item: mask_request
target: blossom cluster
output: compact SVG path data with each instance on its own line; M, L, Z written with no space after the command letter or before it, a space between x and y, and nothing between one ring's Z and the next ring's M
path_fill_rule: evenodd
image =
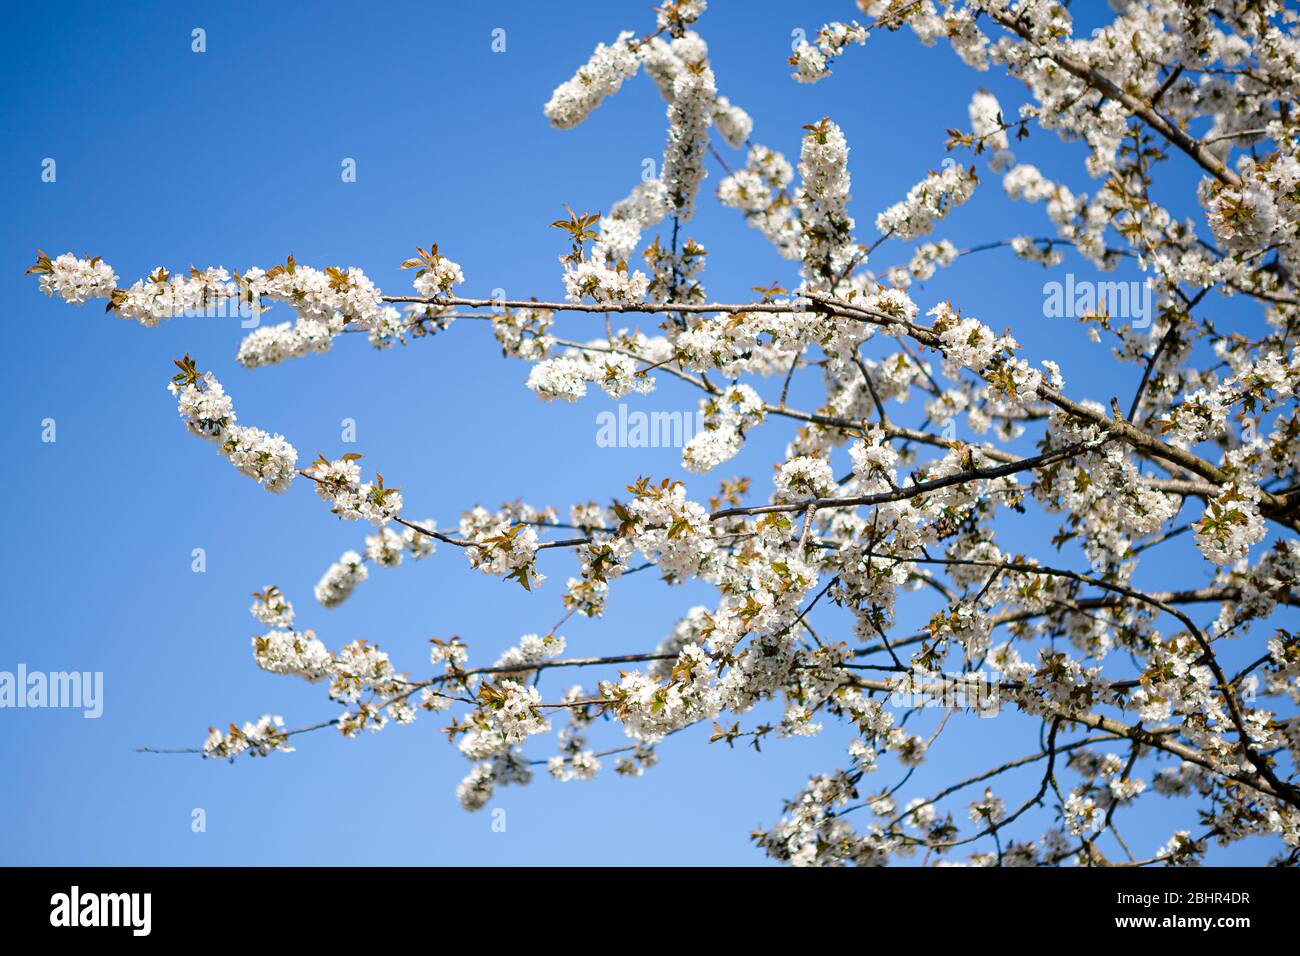
M608 96L618 91L624 81L636 73L639 62L632 44L633 32L624 30L611 45L598 44L593 54L574 76L557 87L543 110L553 127L567 129L580 125Z
M47 296L59 295L66 303L80 306L92 299L109 297L116 288L118 277L111 267L98 257L78 257L70 253L64 253L52 260L41 251L35 264L27 273L39 275L39 289Z
M481 760L507 751L526 740L529 736L549 731L550 725L541 712L541 699L536 687L523 685L511 679L502 679L495 685L486 681L481 684L479 692L479 706L469 720L471 727L459 744L460 751L472 759Z
M971 196L978 181L973 169L950 163L937 173L931 172L926 179L911 188L906 198L880 213L875 220L879 232L903 240L929 235L937 222L945 218L957 207L965 203Z
M350 453L332 461L320 456L309 468L318 496L331 504L331 511L344 520L365 520L376 526L383 525L399 517L404 501L399 489L385 486L382 474L377 473L374 481L361 481L361 468L357 463L361 456L355 453Z
M691 472L705 473L736 456L743 446L745 430L762 422L766 416L765 402L751 386L742 384L733 386L716 398L700 401L704 419L704 429L688 441L682 452L682 466ZM682 341L679 337L679 349Z
M472 567L490 575L516 581L527 591L546 579L536 568L536 558L539 542L537 530L505 513L492 514L485 509L478 507L463 515L459 527L462 538L470 544L464 549Z
M800 215L800 226L802 234L801 253L807 282L823 291L834 291L836 278L847 272L855 257L855 249L851 241L854 222L845 209L849 198L848 147L842 130L827 118L809 128L803 140L798 169L802 182L794 196Z
M288 746L286 733L282 730L284 723L283 718L279 716L264 715L255 722L245 722L241 728L231 723L226 733L211 727L202 749L204 757L232 760L241 754L247 752L254 756L267 756L271 751L292 752L294 748Z
M793 78L800 83L814 83L830 75L829 63L851 44L863 45L869 36L869 31L854 21L847 24L840 22L827 23L817 32L814 44L802 39L789 59L789 63L796 68Z
M236 359L248 368L277 364L293 357L328 351L345 328L367 332L374 347L387 349L409 326L396 308L385 303L381 292L360 268L326 267L323 271L297 262L293 256L268 270L253 266L242 274L217 266L202 270L192 267L187 274L172 274L163 265L125 289L117 287L118 276L100 257L77 257L67 252L52 260L42 252L27 273L38 275L42 292L79 306L93 298L108 298L108 311L151 328L173 317L210 314L251 317L256 328L242 340ZM403 268L417 268L415 289L430 300L445 299L464 278L459 265L439 254L436 243L403 264ZM261 326L261 314L278 302L285 304L297 314L296 321Z
M211 371L200 373L188 355L175 363L180 370L168 384L168 389L177 399L179 413L191 433L215 444L219 452L242 473L272 492L283 492L289 487L296 472L297 452L280 434L273 435L254 427L237 425L233 403Z

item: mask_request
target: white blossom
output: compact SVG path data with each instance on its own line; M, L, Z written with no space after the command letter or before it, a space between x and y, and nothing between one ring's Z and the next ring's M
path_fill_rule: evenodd
M611 94L617 92L623 82L636 72L639 62L630 45L633 35L632 31L623 31L612 45L598 44L590 59L573 77L557 87L544 108L545 115L552 125L560 129L568 129L578 125Z

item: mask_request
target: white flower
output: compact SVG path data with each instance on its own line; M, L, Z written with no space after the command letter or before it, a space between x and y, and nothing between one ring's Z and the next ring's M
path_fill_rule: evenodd
M329 695L331 699L348 703L356 703L363 694L368 692L380 697L393 697L405 689L399 682L387 654L377 646L364 640L357 640L346 645L335 655L329 674L331 680ZM367 724L374 718L378 711L372 713L362 710L361 715ZM376 721L377 725L370 729L377 730L383 726L383 721ZM347 736L348 731L341 728Z
M593 250L591 257L575 264L566 261L563 278L568 301L577 303L588 297L596 303L619 304L632 304L644 300L649 284L647 276L639 270L629 273L625 262L621 261L611 268L603 256L603 251L598 248Z
M179 383L174 380L167 387L178 399L178 411L192 433L207 440L218 442L223 440L227 431L236 421L232 400L225 392L220 383L211 372L205 372L201 377Z
M239 296L260 311L269 303L283 302L298 314L295 322L260 327L249 333L241 344L237 360L247 367L257 367L304 355L329 351L336 337L349 327L370 332L374 343L382 348L398 328L396 311L383 303L380 289L357 267L316 269L290 259L268 271L252 267L241 277L238 287ZM458 276L460 269L453 263L448 263Z
M404 551L404 542L403 537L389 527L384 525L376 535L367 536L365 540L365 552L367 559L382 567L395 567L401 564Z
M413 284L417 293L427 298L434 298L452 291L453 287L465 281L460 265L437 253L437 247L435 243L428 256L424 258Z
M829 496L837 488L830 464L825 459L806 456L801 456L790 460L781 466L775 480L779 499L789 501L802 501L809 498L819 498Z
M601 763L592 750L582 750L569 757L558 755L548 759L548 772L556 779L562 782L577 780L593 780L601 768Z
M639 62L631 47L632 31L623 31L612 45L598 44L590 59L573 77L557 87L544 108L544 113L552 125L560 129L568 129L579 125L608 96L617 91L625 80L635 73Z
M681 650L670 680L664 684L641 672L625 672L617 684L607 680L600 684L601 697L614 702L625 733L633 739L653 743L672 731L717 714L722 705L716 684L716 670L705 652L698 645L690 644Z
M994 795L990 788L986 788L981 799L970 804L969 815L971 821L984 827L999 823L1005 818L1005 804L1002 799Z
M796 68L796 72L791 76L801 83L814 83L823 78L830 75L825 54L818 48L802 40L789 60Z
M898 454L886 441L885 433L880 429L874 427L867 432L864 440L854 442L849 449L855 477L860 481L864 494L873 494L888 491L895 485L895 469L898 459Z
M288 746L286 734L283 730L284 722L281 716L265 715L255 722L245 722L241 729L231 724L228 732L224 733L210 727L209 735L202 747L203 757L208 758L220 758L232 760L241 753L248 752L254 756L267 756L271 751L292 752L293 748Z
M1026 236L1013 237L1010 244L1013 251L1017 256L1031 262L1036 262L1046 267L1056 266L1064 261L1064 254L1056 247L1048 243L1040 243Z
M743 446L743 431L765 419L765 406L760 396L749 385L735 385L713 400L701 402L701 408L705 415L704 426L682 449L682 466L693 472L704 473L735 456ZM690 342L690 332L678 337L678 351L686 357L699 351Z
M457 798L463 809L472 812L479 810L490 801L495 792L494 777L489 763L481 763L475 765L467 776L458 784L456 792Z
M517 669L499 672L501 677L508 677L518 681L525 681L535 670L534 665L546 660L557 658L563 654L566 645L565 638L549 633L545 635L529 634L523 635L518 646L507 649L494 663L493 668L511 667Z
M831 22L824 25L817 34L814 45L804 40L799 43L788 62L797 69L791 76L799 83L814 83L830 75L829 62L851 44L863 45L870 33L855 21L848 24L841 22Z
M178 398L178 411L192 434L216 443L218 452L225 456L242 474L252 478L272 492L281 493L289 487L296 472L297 451L280 435L271 435L257 428L234 425L236 418L232 402L211 372L200 373L188 355L175 363L180 370L167 387Z
M340 605L349 597L357 585L368 578L368 571L363 563L361 555L350 549L342 555L339 560L330 566L315 587L315 597L322 606L330 608Z
M1003 178L1004 189L1010 198L1034 202L1051 198L1055 190L1055 185L1043 177L1037 167L1027 164L1020 164L1008 171Z
M744 109L731 103L726 96L718 96L715 102L714 125L727 144L733 148L740 148L748 139L753 129L753 120Z
M1215 497L1209 500L1202 518L1195 526L1196 544L1204 557L1218 566L1228 565L1244 557L1251 546L1262 540L1266 532L1259 508L1260 490L1256 484L1239 480L1229 484Z
M1001 347L1000 339L984 324L973 318L962 318L953 313L946 302L931 310L929 314L939 316L936 328L943 327L940 336L943 347L944 356L955 365L980 372L985 370Z
M707 8L707 0L665 0L656 11L658 28L669 32L674 36L679 36L686 25L693 23L701 17Z
M529 374L526 384L541 400L550 401L559 398L571 403L575 402L585 396L587 389L587 367L584 363L568 358L546 359L534 365Z
M822 286L845 271L856 253L852 243L853 219L847 215L846 205L849 198L848 147L841 129L830 120L824 120L807 131L802 142L799 167L802 183L795 196L800 213L802 234L801 255L805 265L805 276Z
M937 268L951 265L957 259L958 251L948 239L937 242L923 243L917 247L908 266L908 277L923 281L932 278Z
M693 217L695 199L701 182L707 175L705 163L708 147L708 133L715 111L716 87L712 70L706 66L685 69L674 81L673 98L668 107L669 131L663 158L661 179L666 189L669 206L681 223Z
M377 474L374 482L360 482L360 469L356 462L360 455L351 454L330 462L320 457L310 468L318 496L332 505L331 512L346 520L363 519L375 525L383 525L399 515L403 505L403 497L398 489L385 487L381 473Z
M629 195L612 206L608 214L599 219L600 235L595 248L597 257L602 261L626 261L634 252L640 241L642 232L663 220L669 209L667 191L663 183L657 179L651 179L637 185Z
M433 554L436 550L437 540L430 534L422 533L409 526L404 528L401 534L402 545L412 558L418 560ZM433 532L437 530L435 521L429 519L409 521L409 525L414 525L428 532Z
M972 170L956 165L948 165L939 173L931 172L926 179L911 188L906 198L878 215L876 221L877 231L905 240L929 234L937 221L944 219L957 207L969 199L978 181Z
M232 464L243 474L254 479L270 491L278 493L285 491L291 483L296 473L297 452L281 435L267 433L258 428L235 426L226 432L222 449Z
M310 629L300 633L292 630L273 630L264 635L253 637L254 658L259 667L272 673L297 675L313 682L318 681L330 674L334 664L334 658Z
M480 759L504 752L535 734L547 732L551 727L540 710L541 699L536 687L525 687L513 680L505 679L496 685L484 683L480 690L480 705L468 721L473 728L461 740L458 749L472 759Z
M39 284L40 290L47 296L58 295L67 303L79 306L93 298L106 298L113 294L118 277L107 263L97 257L79 258L68 252L51 261L41 253L36 264L30 271L40 275Z
M1009 143L1001 108L995 96L986 90L980 88L973 96L968 108L974 137L983 146L995 152L989 164L993 172L1000 172L1009 168L1015 161L1014 153L1009 149Z
M684 485L666 479L659 485L652 485L648 479L642 479L635 487L638 494L626 505L636 547L668 577L685 580L697 573L703 564L709 560L715 547L707 511L697 503L686 499Z
M1065 826L1070 834L1077 837L1097 832L1104 822L1105 813L1092 797L1084 797L1077 792L1072 792L1064 805Z
M538 541L536 530L521 523L493 518L480 509L463 516L460 527L462 537L473 542L473 546L464 549L471 566L491 575L515 580L528 591L546 578L536 570L535 564Z
M294 617L293 605L275 585L267 585L262 592L253 593L254 603L249 610L257 620L270 627L286 628L291 627Z

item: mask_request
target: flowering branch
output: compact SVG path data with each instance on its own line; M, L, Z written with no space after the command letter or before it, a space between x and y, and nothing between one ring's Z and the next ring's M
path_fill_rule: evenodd
M299 263L152 273L125 287L101 257L39 254L30 270L45 294L151 327L180 314L235 313L255 319L235 358L251 370L328 351L342 334L364 333L378 350L442 334L463 318L490 328L503 356L529 364L525 385L540 401L580 402L595 387L617 401L681 382L698 401L702 428L682 444L681 469L698 477L735 458L760 429L792 428L769 488L732 476L696 500L682 479L637 477L606 504L473 506L451 527L407 516L405 491L353 453L301 465L286 437L241 423L221 381L184 355L169 385L183 424L241 473L274 493L304 477L338 520L365 522L371 532L327 567L314 592L321 607L338 607L372 572L453 547L474 569L542 597L553 565L572 556L558 623L473 666L461 637L431 640L432 675L414 681L367 640L329 648L276 586L254 592L254 663L325 687L340 716L287 731L275 715L211 731L202 746L168 751L225 759L289 750L292 737L332 727L348 738L449 711L448 738L472 765L456 791L466 810L487 806L500 786L529 784L537 766L561 783L592 779L610 757L626 777L648 772L667 738L707 724L710 744L752 745L838 730L848 738L840 768L812 776L755 844L773 859L798 865L877 864L969 848L971 864L1012 865L1196 863L1217 843L1260 837L1284 848L1281 863L1300 859L1300 639L1283 614L1300 604L1300 285L1300 97L1295 16L1269 8L1130 3L1089 37L1076 36L1067 6L997 0L859 1L869 24L834 20L792 49L795 81L823 82L875 34L910 28L924 44L942 39L972 68L1004 67L1030 98L1011 115L982 87L969 100L970 129L935 130L953 157L892 197L858 228L848 138L832 117L807 118L796 161L753 140L753 118L722 92L699 24L705 0L670 0L657 7L653 31L620 31L556 88L542 110L555 129L576 127L643 71L662 97L667 128L661 165L603 213L568 206L554 223L563 298L466 297L464 270L433 242L402 262L414 294L385 294L361 268ZM1112 289L1060 304L1128 372L1088 383L1105 391L1085 399L1051 359L1030 364L1016 339L946 300L919 303L962 256L1009 247L1025 268L1057 269L1068 255L1097 270L1140 269L1143 313ZM653 568L667 587L702 581L717 599L687 609L653 649L569 657L561 630L573 616L601 618L620 578ZM997 728L1038 727L1039 748L897 806L914 768L942 752L945 730L968 712L988 713L984 690L1023 718ZM775 261L746 302L712 302L703 284L711 251L690 234L713 155L717 200L770 243ZM1055 232L963 247L934 233L999 178L1007 200L1041 204ZM1194 801L1203 822L1148 853L1121 835L1126 809L1149 793ZM1083 195L1017 158L1013 146L1038 129L1083 142L1094 191ZM1154 178L1167 150L1189 158L1203 176L1185 209L1162 206ZM1198 561L1209 579L1173 589L1147 585L1153 562ZM1243 298L1262 320L1217 317L1210 291ZM544 699L538 684L570 668L595 679ZM993 791L1033 764L1044 769L1014 800ZM863 797L864 780L890 765L902 779ZM1070 552L1060 561L1003 551L1008 536L1027 548ZM905 603L930 617L915 633L899 628ZM594 335L560 332L583 315L603 318ZM952 799L979 783L986 788L955 819ZM909 720L924 707L940 710L926 736ZM525 752L554 730L555 753L542 760ZM616 316L654 317L655 328L615 328ZM824 390L813 406L788 404L810 387ZM614 747L592 742L610 727L628 741ZM291 321L261 325L269 308L291 311ZM893 266L871 264L894 243Z

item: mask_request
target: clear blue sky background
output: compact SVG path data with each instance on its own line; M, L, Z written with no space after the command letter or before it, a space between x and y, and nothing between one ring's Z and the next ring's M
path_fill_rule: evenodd
M544 558L549 581L535 595L469 570L462 554L445 547L431 560L373 574L343 608L327 612L312 601L312 585L343 549L361 546L367 527L337 521L302 482L283 497L265 493L184 432L165 387L173 358L188 350L235 395L240 421L285 433L303 455L341 452L340 420L356 419L359 450L405 491L408 514L453 523L461 510L521 496L537 506L612 497L639 474L683 476L674 451L596 448L595 414L611 405L599 392L577 406L543 406L522 385L527 366L502 360L486 323L462 322L447 333L384 354L349 336L329 354L248 372L233 361L243 331L231 320L176 320L154 331L44 298L22 272L40 248L103 255L127 284L156 267L273 265L291 252L303 263L361 266L389 292L410 290L398 262L432 240L465 268L465 294L558 297L562 237L548 226L566 201L578 209L607 209L663 150L664 107L650 80L638 76L575 132L550 130L540 107L600 41L653 27L648 2L596 4L572 18L545 4L76 4L12 9L1 43L4 208L1 434L11 460L0 669L104 671L106 714L93 722L72 711L0 711L0 863L87 864L760 863L747 832L773 822L810 773L843 766L847 735L832 721L822 737L729 751L693 730L662 745L660 765L637 781L604 772L597 781L503 789L492 805L508 809L506 833L458 809L453 790L469 766L438 731L440 715L350 742L329 731L298 738L298 752L229 766L192 757L135 755L133 745L197 746L208 726L278 712L293 727L338 714L319 687L258 671L250 657L249 591L276 582L331 648L363 636L388 649L399 669L426 672L428 638L463 635L479 664L558 618L568 555ZM874 216L943 159L944 128L968 125L966 106L976 85L992 87L1009 113L1023 101L1016 83L970 72L944 47L922 49L909 33L877 35L847 56L829 81L807 88L789 80L790 30L854 15L852 2L746 3L718 0L702 22L721 89L755 116L755 139L797 157L801 125L831 115L852 145L853 211L867 240ZM1067 320L1041 319L1042 271L998 252L964 258L916 294L924 309L947 296L996 327L1011 326L1032 358L1059 358L1075 396L1131 395L1136 370L1104 371L1107 353ZM572 654L648 651L691 603L713 603L705 588L673 591L643 574L614 587L607 618L564 627ZM692 234L712 250L704 282L716 299L745 299L751 287L794 272L711 195L722 172L714 165ZM1037 750L1037 724L1011 717L955 720L901 796L927 795L952 778ZM1009 204L990 175L975 197L937 233L961 245L1050 230L1040 208ZM1137 853L1152 854L1176 826L1196 827L1189 806L1155 797L1118 817ZM703 499L721 477L748 473L762 496L790 429L771 423L736 461L688 487ZM1017 152L1077 190L1091 191L1078 149L1038 133ZM1171 559L1146 572L1152 586L1195 586L1210 574L1201 560ZM1004 532L1004 548L1041 548L1056 525L1032 516ZM1166 201L1188 213L1194 172L1172 159ZM665 380L643 409L695 409L695 396ZM1253 842L1215 855L1217 861L1262 862L1277 848ZM931 605L917 598L900 617L900 632L924 622ZM548 674L547 698L597 674ZM1011 804L1036 786L1034 771L999 789ZM568 318L560 328L572 338L589 333L591 319ZM889 244L872 265L905 261L908 250ZM40 182L42 158L57 159L58 183ZM595 728L598 748L622 742L614 727ZM58 443L39 441L45 417L57 419ZM191 53L192 28L207 30L207 53ZM343 158L357 160L358 182L340 182ZM207 573L190 572L194 547L206 549ZM191 833L192 809L207 811L207 833ZM506 29L507 53L490 52L495 27ZM869 786L891 786L900 776L891 764ZM846 620L828 615L824 628L845 636ZM816 401L813 389L797 387L791 403Z

